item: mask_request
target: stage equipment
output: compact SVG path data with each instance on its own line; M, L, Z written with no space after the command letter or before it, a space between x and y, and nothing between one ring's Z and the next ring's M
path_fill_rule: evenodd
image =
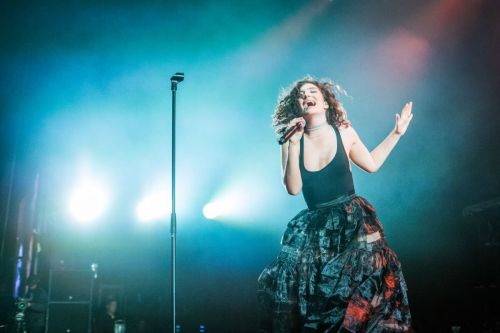
M498 328L498 318L500 318L500 197L489 200L465 207L462 213L469 225L476 232L470 233L471 244L470 251L472 251L473 257L474 279L472 291L472 304L474 304L471 314L477 323L481 323L484 332Z
M176 147L176 97L177 85L184 80L184 73L177 72L170 78L171 82L172 100L172 182L171 180L172 188L171 205L172 209L171 216L171 303L172 325L172 333L176 333L176 222L175 189L175 181L176 171L175 167Z
M91 270L50 270L49 275L49 294L48 307L46 321L46 333L55 332L91 333L92 301L94 282L94 274L96 273Z

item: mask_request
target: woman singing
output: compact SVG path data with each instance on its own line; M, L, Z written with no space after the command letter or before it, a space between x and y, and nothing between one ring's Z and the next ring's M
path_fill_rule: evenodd
M258 280L261 316L260 331L268 332L410 332L410 316L406 285L397 256L386 244L383 229L371 204L365 199L355 194L350 166L350 161L371 174L380 168L407 128L412 118L412 102L406 104L400 114L396 114L396 123L394 129L371 153L365 146L347 119L344 110L335 95L333 84L306 77L283 94L273 116L273 124L278 134L299 123L297 131L281 148L283 182L288 194L296 195L302 192L308 208L301 211L289 222L281 242L281 249L277 258L263 270Z

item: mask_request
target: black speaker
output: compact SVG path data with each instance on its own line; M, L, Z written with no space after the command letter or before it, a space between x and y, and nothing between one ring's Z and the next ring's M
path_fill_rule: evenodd
M91 333L91 328L92 301L93 291L94 272L87 270L83 271L79 270L51 270L49 274L49 295L48 308L46 320L46 333Z
M92 297L93 275L93 271L60 270L51 270L49 280L49 302L90 302Z
M91 307L89 303L71 303L49 303L48 310L48 317L46 331L48 333L89 333L91 330Z

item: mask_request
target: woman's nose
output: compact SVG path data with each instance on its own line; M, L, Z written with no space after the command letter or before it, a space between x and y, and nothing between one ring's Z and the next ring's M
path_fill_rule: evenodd
M306 92L301 92L300 97L303 99L305 99L310 96L310 94Z

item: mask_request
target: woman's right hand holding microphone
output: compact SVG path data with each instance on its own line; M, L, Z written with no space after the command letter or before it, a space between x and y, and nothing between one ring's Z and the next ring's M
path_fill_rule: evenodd
M289 142L294 145L298 143L302 137L304 132L305 125L305 121L303 117L297 117L290 121L287 127L288 128L294 127L298 124L299 124L297 129L294 134L290 137Z

